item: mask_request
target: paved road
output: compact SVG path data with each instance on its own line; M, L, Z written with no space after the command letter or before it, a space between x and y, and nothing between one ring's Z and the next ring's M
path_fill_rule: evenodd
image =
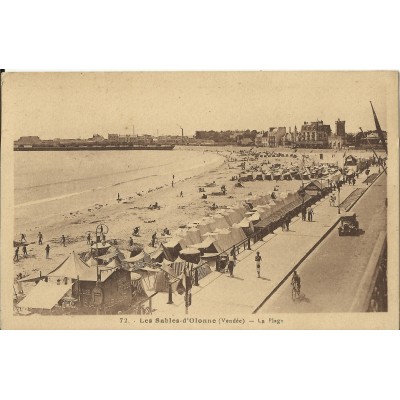
M362 276L366 267L379 233L386 230L386 210L385 205L387 176L383 173L373 185L356 204L351 210L356 212L360 223L360 229L366 231L359 236L345 236L339 237L337 229L333 230L310 256L298 269L302 284L300 298L294 302L291 297L291 286L288 279L257 313L275 313L328 312L345 312L349 311Z

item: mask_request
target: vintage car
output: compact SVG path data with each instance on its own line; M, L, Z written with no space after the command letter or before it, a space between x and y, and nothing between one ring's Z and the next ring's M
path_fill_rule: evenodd
M348 235L357 235L359 232L359 222L357 221L356 214L355 212L346 212L346 213L342 215L340 221L340 225L338 229L339 233L339 236Z

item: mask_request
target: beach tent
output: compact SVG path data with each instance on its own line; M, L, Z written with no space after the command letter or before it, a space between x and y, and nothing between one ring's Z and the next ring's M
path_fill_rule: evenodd
M254 228L253 223L246 218L245 218L236 225L242 228L247 237L252 236L250 235L254 232Z
M231 223L232 226L234 223L241 222L239 221L243 218L238 210L233 209L229 209L226 211L227 217Z
M97 274L99 274L100 278L100 282L104 282L116 269L120 267L120 262L115 259L114 259L106 266L91 267L80 276L79 275L79 280L82 281L96 282L98 278Z
M234 238L230 231L222 233L220 233L217 237L216 241L213 243L217 251L217 252L221 253L228 250L229 249L237 243Z
M234 211L238 213L241 218L239 221L245 217L245 213L247 212L246 208L242 206L236 206L232 208Z
M17 306L20 308L35 309L40 309L51 310L72 288L72 283L66 284L58 284L51 282L40 281Z
M86 272L92 268L87 265L78 257L73 250L70 255L56 268L46 275L52 277L65 277L73 279L77 279L83 275Z
M161 243L158 248L154 251L150 252L149 254L151 261L157 262L161 262L163 261L165 256L164 253L164 248Z
M207 252L208 253L216 252L216 251L214 244L215 240L216 242L216 237L214 236L207 236L202 242L192 245L193 248L198 249L203 253Z
M173 261L179 256L179 252L182 248L181 244L180 243L181 238L174 238L167 242L168 243L163 244L165 257L168 261Z
M170 268L174 271L174 275L178 277L180 277L186 265L188 265L188 262L184 260L180 257L178 257L170 266Z
M236 244L246 239L247 239L247 237L245 233L241 227L237 226L233 226L231 229L231 234L235 243Z
M200 239L201 241L201 235L199 229L195 228L190 228L187 232L187 236L190 240L191 244L197 243Z
M230 226L230 225L225 218L224 215L218 214L217 213L214 217L215 225L216 229L218 228L220 229L225 228L229 228Z
M199 229L195 228L190 228L190 229L186 231L185 235L181 237L180 244L182 248L184 248L188 247L193 244L197 243L202 240L201 235Z
M199 229L201 235L203 235L208 232L213 232L215 228L214 220L208 219L204 220L203 220L201 224L198 225L198 229Z
M180 256L184 261L197 264L200 262L200 257L201 253L200 250L192 247L190 247L180 251Z

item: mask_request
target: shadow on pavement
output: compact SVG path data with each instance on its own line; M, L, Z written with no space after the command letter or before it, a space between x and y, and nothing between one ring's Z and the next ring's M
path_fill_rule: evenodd
M231 278L243 281L245 280L243 278L239 278L239 277L234 276Z
M300 293L299 297L296 299L298 302L302 302L309 303L311 302L310 299L308 299L304 293Z

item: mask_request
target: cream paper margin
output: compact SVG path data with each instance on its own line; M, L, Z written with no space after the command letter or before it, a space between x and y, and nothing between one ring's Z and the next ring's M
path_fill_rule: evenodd
M12 103L7 82L8 73L2 74L2 99L1 176L1 323L1 329L153 329L184 329L188 330L199 329L250 329L254 330L273 329L399 329L399 97L399 74L395 71L339 71L321 72L264 72L260 74L274 74L274 78L284 79L286 78L300 80L305 85L317 76L325 80L351 74L355 80L358 76L380 84L386 89L386 101L387 111L386 128L388 135L389 160L388 165L388 221L387 225L388 251L388 313L312 313L259 315L264 319L272 318L285 320L283 324L254 324L247 321L257 319L258 315L223 315L219 316L191 315L187 318L239 318L243 323L221 325L217 324L176 323L149 324L139 323L140 316L132 315L127 316L130 323L120 323L122 315L108 316L46 316L32 315L28 317L13 316L13 293L12 288L14 272L12 261L13 257L14 209L14 171L13 134L7 132L5 122ZM155 320L155 318L168 319L166 315L144 316ZM236 74L241 72L231 72Z

